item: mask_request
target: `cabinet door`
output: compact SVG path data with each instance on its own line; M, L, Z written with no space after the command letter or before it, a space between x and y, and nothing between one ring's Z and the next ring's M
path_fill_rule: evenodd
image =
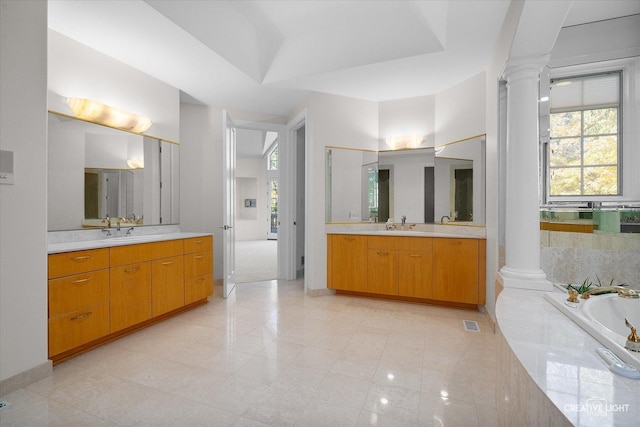
M443 239L434 239L433 248L433 299L473 304L479 304L479 286L478 239Z
M372 293L390 295L398 295L398 252L384 249L368 249L368 273L367 292Z
M399 281L398 285L399 295L403 296L429 299L433 298L433 277L432 252L418 251L402 251L398 254L399 276Z
M185 304L188 304L205 299L209 296L213 294L213 274L210 273L202 276L191 278L185 278Z
M149 262L134 264L118 267L111 268L110 285L110 297L111 331L112 333L138 323L142 322L151 318L151 265Z
M336 235L328 235L328 287L335 289L349 291L367 292L366 286L367 278L367 236L347 235Z
M184 265L183 256L176 256L178 257L166 258L152 261L151 265L152 269L152 315L157 316L184 306L185 301L184 270Z

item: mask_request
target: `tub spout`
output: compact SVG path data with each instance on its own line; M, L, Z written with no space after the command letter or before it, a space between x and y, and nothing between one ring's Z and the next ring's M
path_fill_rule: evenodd
M620 286L604 286L591 289L581 294L581 299L588 299L591 295L595 295L601 293L606 293L616 291L620 297L627 298L631 298L635 299L639 298L638 294L635 290Z

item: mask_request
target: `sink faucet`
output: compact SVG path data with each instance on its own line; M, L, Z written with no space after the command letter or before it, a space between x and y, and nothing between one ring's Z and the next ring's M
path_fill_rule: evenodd
M121 228L121 223L125 223L128 221L124 218L122 217L118 217L120 218L117 218L117 222L116 223L117 227L117 231L119 232Z
M407 219L406 215L402 215L404 216L401 216L401 221L403 228L406 222L406 217Z
M450 221L450 217L446 215L443 215L441 218L441 224L444 224L444 219L446 218L448 223L449 219Z
M591 295L595 295L601 293L607 292L616 291L619 297L636 299L640 297L635 290L620 286L605 286L593 288L582 293L581 298L584 299L588 299Z
M134 227L130 227L125 234L127 235L131 235L131 233L134 229Z

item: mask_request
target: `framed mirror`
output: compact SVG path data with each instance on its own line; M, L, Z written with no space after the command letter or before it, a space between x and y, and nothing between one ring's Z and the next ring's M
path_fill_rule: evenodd
M385 221L392 217L396 223L405 215L408 223L435 223L446 222L452 225L485 225L485 134L429 148L372 151L338 147L326 147L326 210L325 215L327 223L363 222Z
M84 121L50 111L48 125L48 231L74 230L95 227L115 226L117 218L125 218L127 226L179 224L179 144L140 134L131 133Z

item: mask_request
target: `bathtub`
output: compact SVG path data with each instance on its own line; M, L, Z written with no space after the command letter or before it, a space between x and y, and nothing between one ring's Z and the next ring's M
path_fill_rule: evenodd
M625 346L630 330L625 324L625 316L640 332L640 299L621 298L616 294L595 295L586 300L578 298L580 302L576 304L567 301L568 294L557 291L545 293L545 299L598 341L605 347L612 351L622 360L640 370L640 353L627 350Z

